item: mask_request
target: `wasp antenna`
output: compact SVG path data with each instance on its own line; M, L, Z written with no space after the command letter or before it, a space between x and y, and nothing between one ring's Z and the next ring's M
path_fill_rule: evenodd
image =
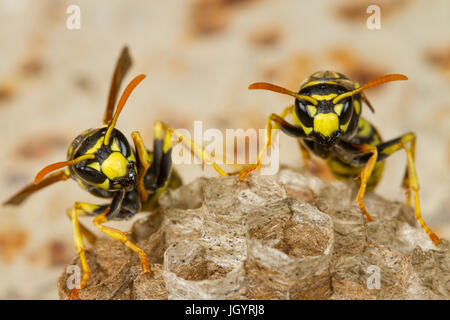
M108 145L110 136L115 126L120 113L124 107L127 100L133 91L140 82L146 77L144 74L141 74L137 76L127 85L118 103L116 111L111 121L108 125L108 127L104 140L104 145Z
M375 110L370 102L365 95L366 94L362 94L361 96L363 100L372 112L373 113L375 113Z
M357 89L363 90L382 84L388 82L403 80L408 80L408 77L404 75L400 74L389 74L384 76L383 76L376 79L372 80L365 84L361 87Z
M368 82L362 86L354 90L345 93L338 96L333 100L333 104L337 103L341 100L347 97L352 96L366 89L382 84L388 82L403 80L408 80L408 77L404 75L400 74L389 74L384 76L383 76Z
M93 154L88 154L79 157L73 160L67 161L57 162L49 165L40 170L36 176L34 182L35 185L39 184L45 176L51 172L64 167L70 165L76 164L84 160L91 159L95 159L95 155Z
M298 99L303 99L308 101L315 105L319 104L316 100L310 97L305 95L301 95L287 89L280 86L264 82L257 82L252 84L247 88L251 90L256 89L258 89L267 90L283 94L289 95Z

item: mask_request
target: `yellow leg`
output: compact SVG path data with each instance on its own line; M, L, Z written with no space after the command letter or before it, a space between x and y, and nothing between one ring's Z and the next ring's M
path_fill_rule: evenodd
M412 199L411 198L411 193L414 193L414 204L415 216L421 226L433 242L437 245L440 243L439 237L428 227L422 217L419 198L419 185L414 162L415 157L416 137L414 133L410 132L397 139L397 142L381 149L381 152L386 155L390 155L401 149L405 150L407 158L407 166L402 185L406 189L407 199L407 203L411 206ZM407 147L409 143L411 147Z
M439 237L428 227L422 217L421 213L419 197L419 185L414 163L414 151L407 146L405 142L402 142L402 147L405 149L407 157L408 183L408 194L412 190L414 194L414 199L415 217L419 222L421 226L435 244L435 245L439 245L440 241Z
M289 105L282 111L280 115L272 114L267 118L266 122L265 131L266 129L265 135L265 139L264 144L257 157L257 164L250 165L241 171L239 179L244 182L246 178L249 173L261 167L263 158L267 149L271 146L271 137L272 129L278 129L282 126L291 127L289 123L284 120L287 115L294 113L294 105ZM272 120L275 123L272 127ZM301 149L302 153L303 155L303 149ZM299 141L300 145L302 143ZM299 146L303 147L302 145Z
M402 184L402 187L406 189L406 194L407 202L408 206L412 207L411 198L411 191L412 191L410 182L409 181L410 174L409 173L408 167L407 166ZM402 137L403 146L408 142L412 143L411 144L410 150L412 159L414 164L415 160L415 153L416 139L416 135L413 133L409 133Z
M82 224L80 223L79 222L79 227L82 235L89 243L93 245L96 242L97 238L95 234L94 234ZM71 221L72 219L72 210L70 209L66 211L66 214Z
M372 173L374 167L377 161L378 153L376 146L365 144L361 145L356 145L354 146L361 150L365 153L372 153L372 155L367 162L363 168L360 174L361 182L359 191L355 200L357 202L359 207L363 214L367 217L368 221L372 221L373 220L371 216L367 211L364 204L363 199L367 185L367 183Z
M71 292L69 298L72 299L78 299L78 292L85 287L88 281L90 275L90 271L85 254L85 250L86 250L83 239L80 225L78 221L78 213L84 214L84 212L78 209L78 203L74 203L76 204L70 209L68 209L68 214L70 214L72 222L74 241L76 250L79 255L80 259L81 266L83 271L83 275L80 283L79 288L74 288Z
M262 161L267 149L271 146L272 134L272 129L278 129L280 125L284 127L290 127L288 128L294 127L284 120L283 116L285 117L287 113L292 106L286 108L280 116L273 113L267 118L265 128L265 139L264 144L257 156L257 163L249 166L241 172L239 177L240 181L244 181L249 173L261 167ZM276 123L272 128L272 121Z
M228 173L227 173L217 165L211 155L207 154L202 147L198 146L195 142L176 130L170 127L165 123L161 121L157 121L157 124L159 124L167 131L166 135L170 137L173 135L181 142L196 156L204 162L205 160L209 164L222 176L228 176Z
M140 135L137 131L131 132L131 135L140 161L140 166L138 171L137 188L143 202L147 201L149 194L144 185L144 179L145 175L151 164L147 150Z
M127 237L125 233L116 229L101 225L107 221L106 214L110 211L108 210L101 214L96 217L93 221L94 225L101 231L111 237L123 243L139 255L141 268L144 273L151 273L146 253L139 247L130 241Z

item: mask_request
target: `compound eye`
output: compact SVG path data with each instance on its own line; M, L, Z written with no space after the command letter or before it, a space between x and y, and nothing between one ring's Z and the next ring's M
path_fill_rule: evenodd
M295 102L295 110L296 114L302 123L305 127L313 127L313 118L317 111L316 107L312 105L307 101L296 99Z
M117 131L115 136L116 142L119 148L121 153L126 157L128 157L129 156L131 152L130 150L130 146L127 140L123 134L121 132Z
M100 170L100 166L98 165L98 170L92 167L85 165L75 165L75 170L78 175L83 179L89 182L99 184L104 182L106 178L104 174L99 171ZM98 162L93 163L98 164Z
M339 121L340 125L343 125L347 123L350 119L353 113L353 101L351 98L347 98L340 101L334 108L339 117Z

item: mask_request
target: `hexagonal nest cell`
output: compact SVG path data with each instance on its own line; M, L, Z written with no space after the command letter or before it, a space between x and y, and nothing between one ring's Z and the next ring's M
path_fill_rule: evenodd
M400 202L387 201L372 193L366 195L364 202L376 221L367 222L353 201L357 190L355 183L325 182L308 173L283 169L275 176L249 175L246 182L241 182L235 177L202 178L175 190L168 191L160 197L158 209L135 223L130 234L132 238L148 255L153 274L142 275L137 255L117 241L102 239L86 254L92 273L87 286L80 293L80 299L450 299L450 273L449 242L443 239L440 247L435 247L415 221L413 210ZM68 299L67 285L70 275L63 271L59 281L60 298ZM378 285L373 285L373 270L378 272ZM75 257L73 264L79 264L79 259Z

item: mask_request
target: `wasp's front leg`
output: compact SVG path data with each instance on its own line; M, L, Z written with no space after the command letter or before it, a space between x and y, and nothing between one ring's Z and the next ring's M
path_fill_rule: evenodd
M116 193L110 205L98 205L81 202L76 202L70 212L72 220L75 246L80 257L80 261L83 272L82 280L78 288L73 289L70 295L70 299L77 299L79 291L85 287L89 279L90 271L85 254L86 250L83 239L83 231L78 221L78 216L87 215L97 215L93 222L98 229L113 238L122 242L139 255L141 262L141 266L144 273L149 273L150 271L148 260L144 251L128 239L125 233L116 229L101 225L105 222L121 215L126 216L135 212L141 206L129 201L138 201L136 197L126 197L127 193L123 191Z
M302 128L296 126L289 123L284 119L288 113L288 112L292 112L293 106L289 106L282 112L281 116L273 113L268 117L266 121L265 132L265 137L264 144L257 157L257 163L246 168L241 172L239 179L244 182L246 178L249 173L261 167L262 161L267 149L270 148L272 139L272 129L276 129L280 128L283 132L291 136L299 138L306 136ZM274 122L274 126L272 126L272 122Z
M92 233L88 232L86 235L87 230L78 222L78 217L81 216L96 214L95 212L101 208L101 206L88 203L80 202L75 202L74 206L67 210L67 215L71 218L73 230L73 234L75 246L77 252L80 258L80 261L83 273L81 281L78 286L71 291L69 298L72 299L78 299L78 292L85 287L89 279L90 273L90 269L86 257L85 253L86 249L83 239L83 233L88 239L91 235L95 237Z

